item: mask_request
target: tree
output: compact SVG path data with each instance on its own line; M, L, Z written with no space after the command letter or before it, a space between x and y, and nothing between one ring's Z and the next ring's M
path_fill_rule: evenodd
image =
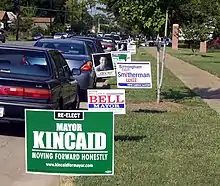
M68 11L68 23L69 21L76 32L79 32L87 30L90 25L92 25L93 21L93 19L89 13L88 14L87 8L89 3L87 1L83 1L79 2L78 0L69 0L66 2L66 6Z
M185 21L183 21L181 25L182 31L186 40L193 52L194 54L195 52L195 46L197 46L199 42L203 42L208 40L210 33L214 32L215 28L217 28L219 24L218 17L219 19L219 2L216 0L204 1L206 0L191 0L191 1L186 3L186 4L181 5L182 7L182 11L185 15Z

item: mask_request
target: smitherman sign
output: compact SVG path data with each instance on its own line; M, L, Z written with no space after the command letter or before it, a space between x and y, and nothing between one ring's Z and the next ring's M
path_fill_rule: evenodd
M36 174L67 175L110 175L114 175L114 116L113 112L98 112L76 111L61 111L39 110L25 110L25 124L26 130L25 134L26 156L26 172Z

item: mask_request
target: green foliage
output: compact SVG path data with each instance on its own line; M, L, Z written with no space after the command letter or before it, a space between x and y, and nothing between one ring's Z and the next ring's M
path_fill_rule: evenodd
M41 33L41 34L45 35L49 35L49 29L45 29L39 26L35 27L34 27L31 29L31 33L32 35Z
M69 13L67 19L68 21L72 26L76 32L83 31L87 30L89 26L93 24L93 19L89 13L88 14L87 8L88 4L92 3L92 0L91 2L87 1L80 1L80 2L77 0L67 0L66 5L67 9Z
M12 11L13 7L13 1L9 0L0 0L0 10L2 10L6 11L7 10L8 11Z
M65 31L65 27L60 23L57 23L53 25L52 28L51 32L53 33L60 32L64 32Z
M138 30L143 33L151 32L155 32L158 33L162 28L165 22L165 11L164 6L161 6L162 2L162 0L153 0L141 1L117 0L119 1L114 0L110 1L104 0L101 1L107 5L107 10L112 12L116 17L117 23L121 24L131 30Z

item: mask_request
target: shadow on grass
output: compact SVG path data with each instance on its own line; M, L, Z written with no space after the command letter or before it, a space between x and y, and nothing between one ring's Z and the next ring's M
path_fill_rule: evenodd
M207 55L196 53L195 54L191 53L182 53L182 55L191 56L196 56L194 57L199 56L200 56L204 58L213 58L213 56Z
M201 55L201 57L208 58L213 58L213 56L205 55Z
M139 141L144 139L145 138L147 137L145 136L116 136L114 137L115 141Z
M149 109L138 109L140 110L135 110L131 112L140 113L148 113L157 114L158 113L159 114L168 112L164 110L165 111L161 110L157 110L151 109L153 110Z
M161 94L164 100L165 99L174 100L175 102L180 101L184 99L189 99L197 96L194 92L189 89L179 90L175 90L169 89L168 91L164 92L161 93Z

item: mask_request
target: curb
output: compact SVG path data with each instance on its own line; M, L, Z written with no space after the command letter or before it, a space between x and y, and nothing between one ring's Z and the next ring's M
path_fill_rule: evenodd
M60 186L60 177L58 176L54 176L38 175L31 175L25 174L19 181L15 181L12 185L13 186Z

